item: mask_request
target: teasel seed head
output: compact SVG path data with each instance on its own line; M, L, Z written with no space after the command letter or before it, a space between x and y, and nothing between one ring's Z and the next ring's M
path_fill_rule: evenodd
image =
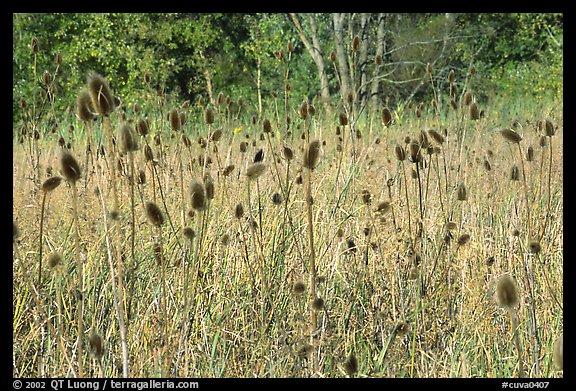
M554 345L553 355L554 361L559 370L563 370L563 335L560 335L560 336L556 341Z
M218 129L214 131L211 136L211 140L214 142L217 142L221 140L223 133L222 129Z
M144 148L144 151L145 159L148 163L148 161L153 161L154 156L151 147L148 145L147 144Z
M524 138L517 133L511 129L506 128L501 130L500 129L500 134L503 136L506 141L513 143L519 143Z
M45 180L42 185L42 190L46 193L50 192L57 188L60 184L62 180L63 179L59 176L55 176Z
M214 123L214 114L212 110L213 109L207 108L205 111L204 115L204 119L206 124L210 125Z
M242 204L243 203L238 203L235 208L235 210L234 214L236 219L241 219L244 215L244 208Z
M443 137L440 133L433 129L429 129L427 132L431 139L432 138L436 143L440 144L443 144L445 140L444 135Z
M272 131L271 123L269 119L267 119L267 118L263 120L263 129L264 133L271 133Z
M384 107L382 110L382 120L385 127L386 125L386 127L390 125L392 121L392 115L388 107Z
M500 277L497 282L496 287L495 298L498 305L505 308L513 308L517 304L519 300L516 286L514 280L509 275L505 274Z
M548 142L546 136L541 136L539 139L539 146L542 148L546 147L548 144Z
M306 286L304 282L305 281L299 280L295 282L292 287L292 293L297 296L303 295L306 289Z
M94 119L93 109L90 94L87 89L83 89L79 94L77 98L77 114L80 119L85 122L88 122Z
M264 151L263 149L259 149L256 153L253 160L254 163L261 162L263 161L264 157Z
M172 130L174 131L178 131L180 127L181 123L180 122L180 117L178 111L174 108L169 111L168 116L169 122Z
M146 175L144 170L139 170L138 177L138 184L143 185L147 184L146 183Z
M535 254L539 254L541 250L541 246L539 242L534 240L529 243L529 248L531 253Z
M391 208L391 205L389 201L382 201L377 205L376 212L380 213L384 213L388 212Z
M138 120L136 126L136 130L140 135L145 136L149 133L150 125L148 120L143 118Z
M260 162L257 162L252 164L247 168L246 172L246 176L247 176L249 180L254 180L258 178L263 174L267 167L268 166L264 163Z
M323 298L317 297L312 302L312 308L316 311L320 311L324 310L325 306L325 302Z
M342 126L346 126L348 123L348 119L345 113L340 113L339 116L340 125Z
M464 184L465 183L460 183L457 190L457 197L458 201L467 201L468 197L467 192L467 190Z
M196 237L196 233L195 232L192 228L188 227L186 227L183 229L183 233L184 237L191 241Z
M226 177L227 177L231 174L235 167L235 165L231 164L224 168L223 172L223 176Z
M491 171L491 166L490 162L486 159L484 159L483 163L484 167L486 170L487 171Z
M472 102L470 105L469 110L470 119L473 120L479 120L480 118L480 111L476 102Z
M375 61L376 65L380 66L381 64L382 66L382 57L379 53L377 56L376 54Z
M123 152L133 152L139 149L138 141L137 137L132 129L131 125L126 121L122 126L120 132L120 137L122 142L121 144Z
M470 241L470 235L468 234L463 234L459 236L457 242L459 246L462 246L466 244Z
M397 144L395 148L395 153L398 161L404 161L406 158L406 154L404 149L401 145Z
M33 54L37 54L39 50L39 46L38 39L35 37L33 37L31 43L31 49Z
M319 160L320 154L320 145L321 145L319 140L315 140L310 142L304 154L303 159L303 166L311 170L313 170L317 165Z
M150 222L153 226L160 227L164 222L164 217L159 207L153 202L147 202L145 207L147 216Z
M56 269L62 262L62 258L59 252L52 252L48 257L48 267L52 270Z
M283 149L283 155L285 159L289 161L292 160L294 155L292 149L286 146L284 146Z
M81 171L77 161L67 150L63 150L60 161L61 165L62 173L65 179L70 182L75 183L81 176Z
M526 159L528 162L532 162L534 159L534 150L532 146L529 146L527 149Z
M276 192L272 194L272 203L275 205L281 205L283 200L282 196L280 193Z
M359 48L361 41L360 43L360 38L357 36L356 35L353 39L352 46L354 52L357 52Z
M305 101L301 103L300 109L299 116L302 120L306 120L308 117L308 103Z
M451 69L448 75L448 81L451 85L454 82L455 78L455 73L453 69Z
M193 209L199 211L204 211L207 205L206 194L204 184L198 181L193 181L191 188L191 204Z
M90 351L93 356L99 361L101 360L104 354L104 347L102 337L93 331L92 332L89 338Z
M344 364L344 369L347 375L351 377L355 377L354 376L358 371L358 361L356 357L352 352L348 357Z
M98 114L101 114L105 116L109 115L115 108L115 101L113 96L107 79L96 73L93 72L88 75L87 81L89 93L92 101L92 106Z
M464 96L463 101L466 106L468 106L472 103L473 97L471 92L469 91L467 91Z
M453 99L450 100L450 105L453 110L457 110L458 108L458 106L455 100Z
M511 169L510 178L511 181L519 181L520 176L519 174L519 170L517 166L518 165L513 165Z
M210 200L214 199L215 192L214 187L214 183L212 177L207 173L204 178L204 185L206 197L209 201Z
M414 163L419 163L422 159L421 148L420 144L416 141L410 141L412 142L408 145L410 154L410 161Z

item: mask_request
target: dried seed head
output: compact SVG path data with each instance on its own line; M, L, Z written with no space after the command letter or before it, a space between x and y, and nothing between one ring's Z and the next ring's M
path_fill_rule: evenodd
M395 326L393 333L397 336L400 337L402 337L408 334L409 330L409 325L403 321Z
M526 159L528 162L532 162L534 159L534 150L532 146L529 146L527 149Z
M145 159L148 163L148 161L153 161L154 156L151 147L148 145L147 144L144 148L144 151Z
M181 123L180 120L180 116L178 112L175 108L174 108L169 111L168 116L170 125L172 130L174 131L178 131L180 127Z
M146 183L146 175L144 170L139 170L138 177L138 183L141 185L145 185Z
M537 241L531 241L529 244L529 248L531 253L536 254L540 253L541 249L541 246L539 242Z
M347 359L344 364L344 369L347 375L351 377L353 377L358 371L358 361L356 357L352 352Z
M138 150L139 148L137 137L132 129L131 125L126 121L122 126L120 132L121 146L123 152L133 152Z
M545 135L549 137L550 137L554 136L556 131L554 126L552 122L548 119L545 119L544 121L544 125Z
M260 162L256 162L249 166L247 170L246 171L246 175L249 179L250 180L254 180L258 178L263 174L267 167L268 166L264 163Z
M357 36L356 35L353 39L352 46L354 52L357 52L359 48L360 44L360 38Z
M283 149L283 155L286 160L292 160L293 158L293 153L292 149L286 146L284 146Z
M211 140L214 142L217 142L221 140L223 133L222 129L218 129L214 131L211 136Z
M183 233L184 237L191 241L195 238L196 234L194 230L193 229L189 227L185 227L183 231Z
M50 192L59 186L61 182L62 178L59 176L55 176L50 178L49 178L43 182L42 186L42 190L47 193Z
M521 136L517 133L511 129L503 129L499 131L501 132L500 133L504 138L504 139L512 143L518 143L522 140L522 136Z
M514 237L518 237L520 235L520 231L518 229L514 229L511 231L511 235Z
M346 115L347 114L341 113L340 112L339 117L340 125L342 126L346 126L348 123L348 119Z
M145 136L149 133L149 127L150 129L149 122L147 119L139 119L136 125L136 130L140 135Z
M363 202L366 205L370 205L372 201L372 196L370 192L368 190L364 189L365 190L362 190L361 194Z
M318 163L320 154L320 144L319 140L313 140L308 146L304 154L303 159L303 166L311 170L315 168Z
M465 105L468 106L472 103L473 97L471 92L469 91L467 91L464 96L463 100Z
M89 338L90 351L93 356L98 360L101 360L104 354L104 348L103 341L100 335L96 334L93 330Z
M240 203L238 203L235 208L235 218L238 219L242 218L244 214L244 208L242 204Z
M226 177L227 177L231 174L235 167L235 165L231 164L224 168L223 172L223 176Z
M382 66L382 57L379 53L378 55L376 55L375 59L376 65L380 66L381 64Z
M447 230L455 230L457 228L457 224L454 222L450 221L445 224L446 231Z
M347 242L347 251L350 252L354 253L357 251L357 247L353 239L348 239Z
M380 202L377 206L376 212L383 213L384 213L388 212L391 208L390 202L388 201L382 201L384 202Z
M451 85L454 82L455 78L455 72L452 68L452 71L451 69L448 75L448 81Z
M298 296L302 295L305 291L306 287L305 283L301 280L297 280L292 287L292 290L293 294Z
M206 197L209 201L210 200L214 199L215 192L214 187L214 183L212 178L210 174L206 174L204 178L204 185Z
M301 119L305 120L307 119L309 114L308 111L308 104L305 100L301 105L300 107L299 116Z
M464 184L465 183L460 183L457 190L457 197L458 201L467 201L468 197L467 192L467 190Z
M462 246L466 244L470 241L470 235L468 234L463 234L459 236L457 242L459 246Z
M399 161L404 161L406 158L406 154L404 148L400 145L396 145L395 150L395 152L396 156Z
M392 115L388 107L384 107L382 110L382 120L385 127L389 126L392 121Z
M440 144L443 144L445 140L445 139L440 133L433 129L429 129L427 132L431 139L432 138L436 143Z
M481 116L480 115L480 111L476 102L472 102L470 105L469 110L470 119L473 120L479 120Z
M263 122L263 129L264 133L268 133L272 132L272 130L271 123L269 119L264 119Z
M416 163L420 162L422 160L421 147L419 143L415 141L411 141L409 145L408 146L410 154L410 158L411 162Z
M563 370L563 335L560 335L560 336L556 341L554 345L553 355L554 361L559 370Z
M254 163L261 162L263 161L264 157L264 153L263 149L259 149L255 155L253 161Z
M517 304L519 300L516 286L513 279L508 275L502 275L498 280L496 286L496 290L495 297L497 304L503 307L508 308L512 308Z
M89 93L92 101L92 106L96 112L105 116L109 115L115 108L115 101L108 82L105 78L98 74L93 72L88 75L87 81Z
M316 311L320 311L324 310L325 304L324 299L319 297L312 301L312 308Z
M450 105L453 110L457 110L458 109L458 105L454 99L451 99L450 101Z
M280 193L276 192L272 194L272 203L275 205L281 205L283 200L282 196Z
M214 115L213 111L209 108L205 109L204 118L206 124L210 125L214 123ZM220 94L219 96L221 96Z
M37 54L39 50L39 48L38 39L35 37L33 37L31 43L31 49L33 54Z
M65 150L63 150L60 161L62 173L66 180L70 182L75 183L81 176L81 171L79 166L76 160L70 153Z
M53 270L58 267L62 263L62 259L61 255L57 252L52 252L48 257L48 265L51 270Z
M490 162L486 159L484 159L483 163L484 167L487 171L491 171L491 166Z
M515 181L519 181L519 170L517 166L515 165L513 165L511 169L510 178L510 180Z
M159 207L153 202L147 202L145 207L147 216L150 222L153 226L160 227L164 222L164 218L162 213Z
M207 204L205 188L202 182L194 181L191 186L191 204L193 209L199 211L204 211L206 208L206 204Z
M77 114L80 119L85 122L88 122L94 119L94 115L93 113L94 109L92 105L92 101L88 90L84 89L79 94L77 98Z
M541 148L542 148L546 147L548 143L547 140L546 136L541 136L539 140L539 144Z
M247 144L248 146L247 142L243 141L242 141L239 146L240 151L241 153L245 153L247 150Z

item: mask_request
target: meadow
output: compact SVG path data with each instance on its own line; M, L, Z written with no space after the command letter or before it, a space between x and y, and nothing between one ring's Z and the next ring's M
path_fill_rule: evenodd
M54 112L48 97L42 107L19 101L27 116L13 133L13 377L562 377L563 293L563 133L562 102L511 109L511 102L478 103L472 91L435 91L436 100L370 112L363 111L351 97L328 110L319 102L290 103L284 90L267 98L268 111L259 116L238 97L219 96L213 101L180 102L148 80L149 91L129 107L114 96L104 75L90 74L76 106L68 112ZM35 121L41 109L55 120Z

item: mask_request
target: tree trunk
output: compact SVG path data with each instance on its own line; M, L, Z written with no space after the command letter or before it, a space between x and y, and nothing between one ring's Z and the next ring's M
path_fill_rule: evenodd
M348 64L344 47L343 34L344 30L343 25L344 14L335 13L333 14L334 34L334 39L336 50L336 55L341 84L341 94L344 102L346 102L351 87L351 82Z
M319 40L317 34L317 27L314 15L309 13L309 18L312 42L307 37L301 25L298 15L294 13L289 13L289 17L296 29L297 33L313 60L317 68L320 80L320 97L327 111L331 112L330 103L330 98L329 85Z
M384 38L385 32L385 23L384 25L385 18L383 13L380 13L378 19L377 41L376 52L376 57L380 56L382 58L384 51L385 42ZM378 75L380 66L376 65L373 76L370 94L371 106L372 110L374 111L379 109L379 98L378 94L379 88L379 80Z
M370 13L361 13L361 29L360 40L361 38L358 66L360 86L359 96L360 100L360 107L364 107L367 101L367 92L368 88L367 77L367 69L368 47L369 42L368 35L368 28L371 17Z

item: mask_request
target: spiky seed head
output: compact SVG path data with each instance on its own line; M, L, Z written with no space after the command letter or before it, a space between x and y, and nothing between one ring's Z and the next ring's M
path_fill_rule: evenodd
M244 208L242 204L243 203L238 203L235 208L235 210L234 214L236 219L241 219L244 215Z
M149 128L150 128L148 119L143 119L143 118L138 120L136 126L136 130L140 135L145 136L149 133Z
M346 115L347 114L341 113L340 112L339 117L340 125L342 126L346 126L348 123L348 119Z
M210 174L206 174L204 178L204 186L206 194L206 199L210 200L214 199L215 192L214 187L214 183L212 178Z
M332 62L336 62L337 59L336 54L335 52L331 52L330 55L330 59Z
M78 163L74 157L67 151L63 150L60 161L62 173L66 180L70 182L75 183L81 176L81 172L80 167Z
M264 157L264 151L263 149L259 149L255 155L253 161L254 163L261 162L263 161Z
M382 110L382 120L385 127L389 126L392 121L392 115L388 107L384 107Z
M151 147L148 145L147 144L144 148L144 151L145 159L148 163L148 161L153 161L154 157Z
M274 205L278 205L282 204L283 199L281 194L277 192L274 192L272 196L272 202Z
M406 158L406 154L404 149L401 145L397 144L395 148L395 153L398 161L404 161Z
M191 204L193 209L199 211L205 211L207 202L206 198L206 194L204 184L196 180L192 182L190 194L191 192Z
M401 322L396 325L393 332L394 332L396 336L401 337L402 337L408 334L409 330L409 325L405 322Z
M109 115L115 108L115 101L108 82L104 77L96 73L92 72L88 76L87 80L88 88L92 103L92 106L98 114L101 114L105 116Z
M443 137L440 133L433 129L429 129L427 132L430 138L432 138L435 142L439 144L443 144L445 140L444 135Z
M211 140L214 142L217 142L221 140L223 133L222 129L218 129L214 131L211 136Z
M357 251L357 247L353 239L351 238L347 240L347 249L346 251L354 253Z
M554 345L553 355L554 361L559 370L563 370L563 333L556 341Z
M510 180L515 181L519 181L519 177L520 177L519 173L519 169L518 168L516 165L513 165L511 169L510 178Z
M146 175L144 170L139 170L138 177L138 184L143 185L147 184L146 183Z
M315 140L310 142L304 154L303 159L303 166L311 170L315 168L318 163L320 155L320 147L321 145L319 140Z
M548 143L546 136L541 136L539 139L539 146L542 148L546 147Z
M223 176L226 177L227 177L231 174L235 167L235 165L231 164L224 168L223 172Z
M453 110L457 110L458 109L458 105L454 99L451 99L450 101L450 105Z
M309 115L308 108L308 103L305 101L303 101L300 107L299 116L302 120L306 120L307 119Z
M422 159L421 148L420 144L416 141L411 141L409 145L408 146L410 154L410 158L411 162L416 163L420 162Z
M544 127L545 135L549 137L551 137L555 135L556 130L551 120L547 119L545 119L544 122Z
M264 163L260 162L257 162L252 164L248 167L246 171L246 175L249 179L250 180L254 180L258 178L263 174L267 167L268 166Z
M294 156L292 149L286 146L284 146L283 149L283 155L285 159L290 161L291 160L293 159L293 154Z
M466 186L465 187L464 183L460 183L457 190L457 197L458 201L467 201L468 198Z
M147 202L145 207L147 216L150 222L153 226L160 227L164 222L164 217L159 207L153 202Z
M313 105L309 104L307 104L308 113L309 117L315 116L314 115L316 111L315 112L315 107Z
M344 364L344 369L347 375L351 377L355 377L354 376L358 371L358 361L356 357L352 352L348 357Z
M466 106L468 106L472 103L473 97L472 93L469 91L467 91L464 96L463 101Z
M528 162L532 162L534 159L534 150L532 146L530 146L527 148L526 159Z
M133 152L139 149L138 141L137 137L134 132L131 125L126 121L122 126L120 132L121 146L123 152Z
M354 53L355 52L357 52L359 48L361 41L360 43L360 38L357 36L356 35L353 39L352 45Z
M102 337L93 331L92 332L89 338L90 351L93 356L98 360L101 360L104 354L104 347Z
M33 37L31 43L31 49L33 54L37 54L39 50L39 46L38 39L35 37Z
M484 167L486 170L487 171L491 171L491 167L492 169L490 162L486 159L484 159L483 163Z
M304 282L305 281L299 280L293 284L292 290L293 294L299 296L303 294L305 292L306 286Z
M214 114L212 110L213 109L207 108L205 111L204 115L204 119L206 124L210 125L214 123Z
M472 102L469 107L469 111L470 119L473 120L479 120L480 118L480 111L478 106L476 102Z
M183 230L183 233L184 237L191 241L195 238L196 234L194 230L193 229L189 227L185 227Z
M451 85L454 82L455 78L455 71L452 69L451 69L448 75L448 81Z
M120 216L120 213L118 209L112 209L109 213L110 218L115 221L119 220Z
M174 131L178 131L180 127L180 117L178 111L174 108L169 111L168 116L169 122L172 130Z
M59 266L62 262L62 258L60 254L57 252L52 252L48 257L48 265L51 270L53 270Z
M390 202L388 201L382 201L384 202L380 202L377 206L376 212L383 213L384 213L388 212L391 208Z
M59 176L55 176L45 180L42 185L42 190L47 193L52 191L57 188L60 184L62 180L63 179Z
M446 231L447 230L455 230L457 228L457 224L454 222L450 221L445 224Z
M78 95L77 100L77 114L80 119L85 122L88 122L94 119L93 109L92 102L90 95L87 89L83 89Z
M520 235L520 231L518 229L514 229L511 231L511 235L514 237L518 237Z
M247 150L247 144L248 146L247 142L243 141L242 141L239 146L239 149L241 153L245 153Z
M320 311L324 310L325 306L325 302L323 298L317 297L319 298L315 298L312 302L312 308L316 311Z
M375 61L376 65L380 66L381 64L382 66L382 57L379 53L377 56L376 54Z
M466 244L470 241L470 235L468 234L463 234L459 236L457 242L459 246L462 246Z
M505 274L500 277L497 282L496 287L495 297L497 304L505 308L512 308L517 304L519 300L515 283L513 279L509 275Z
M541 246L539 242L537 241L531 241L529 244L529 248L531 253L536 254L540 253L541 249Z
M514 130L506 128L501 130L500 129L500 134L503 136L506 141L513 143L519 143L524 138L514 131Z

